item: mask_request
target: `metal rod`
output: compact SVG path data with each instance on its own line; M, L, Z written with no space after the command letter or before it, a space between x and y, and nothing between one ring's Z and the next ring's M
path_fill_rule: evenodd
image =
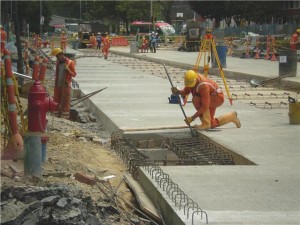
M16 72L13 71L13 74L17 75L15 76L26 78L32 80L32 77L27 75L26 75Z
M163 66L164 68L166 73L172 88L174 87L173 83L170 77L166 67L164 63L163 62ZM187 118L187 117L182 105L181 106L180 96L178 95L177 94L178 100L179 103L178 103L185 118ZM192 136L194 136L194 137L198 135L195 135L190 125L190 124L188 125L191 131Z
M88 98L102 91L108 87L104 87L106 88L103 88L99 90L83 96L78 99L72 100L75 101L79 101L75 103L70 106L72 107Z

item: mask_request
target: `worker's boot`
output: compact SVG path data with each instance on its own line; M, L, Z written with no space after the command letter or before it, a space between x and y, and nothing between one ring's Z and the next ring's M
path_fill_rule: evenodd
M235 112L231 112L217 118L215 119L217 119L219 123L218 127L222 126L231 122L235 123L236 127L239 128L241 127L241 123L237 116L237 112L233 111Z
M207 130L211 129L211 121L210 112L208 108L202 115L201 117L200 115L200 119L202 123L201 125L195 125L195 128L198 130Z

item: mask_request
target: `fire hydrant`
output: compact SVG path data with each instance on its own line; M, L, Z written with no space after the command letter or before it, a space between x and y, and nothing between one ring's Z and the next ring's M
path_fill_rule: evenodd
M46 144L48 140L48 137L46 133L47 123L46 115L48 111L52 112L56 110L57 112L58 103L54 102L52 98L48 97L48 94L43 86L40 81L36 80L30 89L28 99L28 133L24 139L25 153L24 167L24 171L26 175L30 175L41 176L42 172L42 162L44 162L46 153Z
M56 110L57 112L58 104L59 103L54 102L53 99L48 97L48 94L43 86L40 81L36 80L32 86L29 92L28 101L28 131L31 132L45 132L47 124L46 115L48 111L52 112Z

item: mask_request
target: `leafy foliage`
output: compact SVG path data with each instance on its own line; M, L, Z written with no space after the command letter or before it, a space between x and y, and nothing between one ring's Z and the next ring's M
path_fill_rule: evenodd
M189 1L191 8L200 15L212 18L216 18L219 21L226 17L237 16L240 18L250 19L257 22L268 22L272 16L280 15L280 10L282 5L282 1Z

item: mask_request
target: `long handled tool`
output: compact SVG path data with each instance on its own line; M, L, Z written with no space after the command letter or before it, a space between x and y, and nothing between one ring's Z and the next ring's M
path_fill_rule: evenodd
M76 102L72 104L71 103L71 107L72 107L81 102L82 101L83 101L88 98L102 91L108 87L104 87L106 88L103 88L99 90L93 92L83 96L77 99L71 100L71 102Z
M177 94L178 99L178 103L185 118L187 118L187 117L182 105L181 104L180 96L178 95ZM166 67L164 63L163 64L164 68L166 72L168 78L170 82L172 89L174 86L168 72ZM189 123L189 127L191 131L192 136L198 136L195 134L194 133Z

